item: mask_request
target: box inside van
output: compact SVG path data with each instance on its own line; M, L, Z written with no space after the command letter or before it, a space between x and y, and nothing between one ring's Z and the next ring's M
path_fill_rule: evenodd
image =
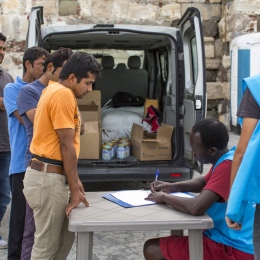
M74 51L83 51L93 55L102 64L102 73L101 78L97 79L93 89L100 93L100 115L101 143L95 142L90 144L93 149L99 147L99 156L92 159L85 153L83 149L91 149L83 144L81 148L82 155L78 161L78 172L83 182L123 181L153 181L156 170L160 169L160 179L166 181L178 181L192 179L194 169L200 172L202 168L193 157L189 141L189 136L193 125L198 121L205 118L206 104L206 93L204 45L200 13L196 8L188 8L179 22L179 28L160 26L109 24L91 24L79 23L75 25L56 25L44 26L43 7L34 7L30 13L26 47L39 46L51 52L62 47L68 47ZM145 154L141 150L142 145L138 146L134 134L140 133L140 126L145 137L153 127L153 132L166 142L163 134L167 135L170 154L163 156L163 149L156 152L162 155L143 160ZM130 153L127 157L123 154L109 158L102 156L104 145L104 152L110 151L111 145L105 145L114 141L117 145L122 138L129 142ZM118 93L122 95L122 103L126 95L132 102L115 107L113 97ZM154 115L148 113L146 120L144 111L147 111L147 100L153 100L154 107L153 111L158 120L154 122ZM88 111L83 100L79 100L79 106L83 114ZM134 153L131 152L131 139L135 141ZM95 123L91 124L92 135ZM169 138L169 129L171 129Z

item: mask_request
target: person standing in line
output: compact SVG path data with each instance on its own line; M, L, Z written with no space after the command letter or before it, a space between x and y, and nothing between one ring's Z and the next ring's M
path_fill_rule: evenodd
M226 220L228 227L239 231L243 226L242 222L245 218L245 205L247 201L253 201L256 205L256 209L254 217L254 226L252 230L253 234L253 240L255 252L255 260L260 260L260 160L259 162L260 147L260 74L243 79L242 84L242 90L244 94L241 103L237 112L237 116L243 119L242 122L242 130L232 164L231 179L230 183L231 189L226 216Z
M33 134L33 126L35 111L43 89L48 85L58 81L60 72L63 66L71 55L73 53L71 49L64 48L60 48L45 59L44 64L43 75L38 79L22 87L19 92L17 100L18 111L23 120L26 131L27 139L27 146L25 162L25 167L28 167L32 158L32 154L30 153L29 148ZM34 242L35 224L32 210L26 201L26 211L24 231L23 238L22 247L21 260L31 260L31 252Z
M16 101L20 89L28 83L33 81L41 76L43 72L44 60L49 54L47 51L42 48L36 47L31 47L24 52L23 61L24 74L22 79L18 76L14 83L7 84L4 90L4 103L8 119L8 130L10 139L11 155L11 159L9 171L10 179L10 186L12 195L9 227L8 248L8 260L20 260L25 219L25 211L26 207L25 198L22 191L23 189L23 182L25 170L26 134L22 119L19 115Z
M0 225L6 211L7 206L10 201L10 191L9 172L9 168L11 155L9 137L8 132L8 128L7 117L3 101L3 97L4 89L7 83L13 82L13 79L10 74L3 70L1 66L0 67L0 125L0 182ZM6 40L6 36L0 32L0 65L3 62L6 48L5 44ZM7 248L7 242L0 236L0 248Z
M197 216L207 213L213 219L214 227L203 232L203 255L205 260L254 260L254 251L252 237L253 216L255 209L253 203L248 203L245 213L246 217L243 222L243 228L240 234L236 231L228 229L225 219L228 198L230 190L229 182L230 182L232 160L234 155L235 147L229 150L227 146L228 144L229 136L225 125L219 121L214 119L205 119L196 123L193 127L190 136L190 143L194 157L201 163L206 164L211 163L212 167L206 175L195 178L191 180L171 183L156 181L151 184L151 192L147 199L160 203L164 203L181 212ZM146 260L161 260L165 259L170 260L189 260L189 248L187 236L171 236L159 238L151 239L145 242L144 249L144 255ZM188 192L201 193L193 198L186 198L174 196L167 193L174 192Z
M85 196L84 188L78 176L77 165L77 160L79 153L79 135L81 123L76 98L83 98L88 92L92 91L92 86L96 78L100 76L101 70L100 64L95 60L93 56L83 52L79 52L72 55L63 67L60 74L59 81L47 86L42 92L36 111L34 121L33 136L30 147L33 158L29 166L26 170L24 181L24 195L29 205L33 210L36 228L35 237L35 242L33 246L31 260L48 259L64 260L68 255L74 240L74 233L68 231L68 218L70 211L74 208L81 202L86 206L89 206Z

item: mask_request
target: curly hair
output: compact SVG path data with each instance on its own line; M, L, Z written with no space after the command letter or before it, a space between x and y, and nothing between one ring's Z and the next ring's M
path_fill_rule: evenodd
M206 148L215 147L219 149L224 149L227 147L229 139L229 135L226 126L221 122L215 119L205 119L198 122L194 125L192 129L192 133L200 133L200 137L202 141Z

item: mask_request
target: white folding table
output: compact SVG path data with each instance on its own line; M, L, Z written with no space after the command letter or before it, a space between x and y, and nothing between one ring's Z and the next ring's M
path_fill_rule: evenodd
M200 216L194 216L178 212L172 208L164 204L157 204L146 206L129 208L125 208L101 197L105 192L88 192L86 196L88 201L91 205L91 207L79 206L71 211L69 219L69 231L77 232L77 260L92 260L93 240L93 232L120 231L131 231L174 230L188 230L189 244L190 260L203 260L202 229L209 229L213 227L213 221L208 215Z

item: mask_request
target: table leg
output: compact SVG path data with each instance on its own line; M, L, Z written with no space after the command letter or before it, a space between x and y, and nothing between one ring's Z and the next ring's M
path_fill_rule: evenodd
M92 260L93 242L93 232L78 232L77 235L77 260Z
M190 260L203 260L203 242L202 237L203 237L201 228L200 230L188 230L189 248Z

